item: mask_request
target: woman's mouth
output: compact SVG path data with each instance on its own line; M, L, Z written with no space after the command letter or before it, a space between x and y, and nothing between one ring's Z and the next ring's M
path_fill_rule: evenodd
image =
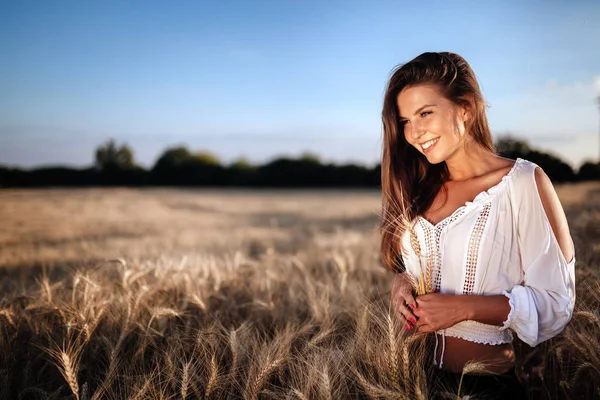
M439 138L436 138L422 144L421 145L423 152L426 153L430 152L435 146L439 140Z

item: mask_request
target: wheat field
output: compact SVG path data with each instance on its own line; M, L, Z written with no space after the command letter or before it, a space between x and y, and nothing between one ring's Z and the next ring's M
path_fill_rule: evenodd
M319 191L280 191L110 188L94 189L2 190L0 199L0 399L390 399L467 398L468 393L451 393L432 382L428 336L407 333L393 315L389 300L392 273L381 267L378 244L379 192L355 190ZM576 246L577 299L574 316L561 335L534 348L515 340L518 357L517 371L533 399L600 398L600 183L556 185Z

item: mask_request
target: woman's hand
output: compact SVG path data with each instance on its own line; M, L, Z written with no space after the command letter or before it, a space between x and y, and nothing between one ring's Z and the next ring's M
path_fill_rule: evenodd
M392 304L396 317L405 324L405 329L412 330L417 321L417 317L412 311L417 305L413 292L414 289L410 279L406 272L398 274L396 274L393 279L392 284Z
M461 321L468 319L468 313L466 301L468 296L458 295L452 295L436 293L432 293L424 295L418 296L416 300L417 304L414 313L418 318L416 325L419 332L432 332L450 327Z

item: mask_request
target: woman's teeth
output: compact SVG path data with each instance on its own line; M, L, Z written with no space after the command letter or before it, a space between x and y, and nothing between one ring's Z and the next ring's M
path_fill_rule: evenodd
M436 143L440 139L438 138L431 140L427 142L422 145L423 150L427 150L428 149Z

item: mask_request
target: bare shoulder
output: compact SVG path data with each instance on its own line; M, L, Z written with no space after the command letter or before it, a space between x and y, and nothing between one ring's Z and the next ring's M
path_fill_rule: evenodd
M494 167L489 175L497 176L498 175L502 176L506 174L513 169L517 161L509 158L501 157L497 157L497 160L493 163Z
M538 193L545 212L565 259L569 263L574 256L574 247L567 220L565 213L555 189L550 179L541 167L536 166L534 173Z

